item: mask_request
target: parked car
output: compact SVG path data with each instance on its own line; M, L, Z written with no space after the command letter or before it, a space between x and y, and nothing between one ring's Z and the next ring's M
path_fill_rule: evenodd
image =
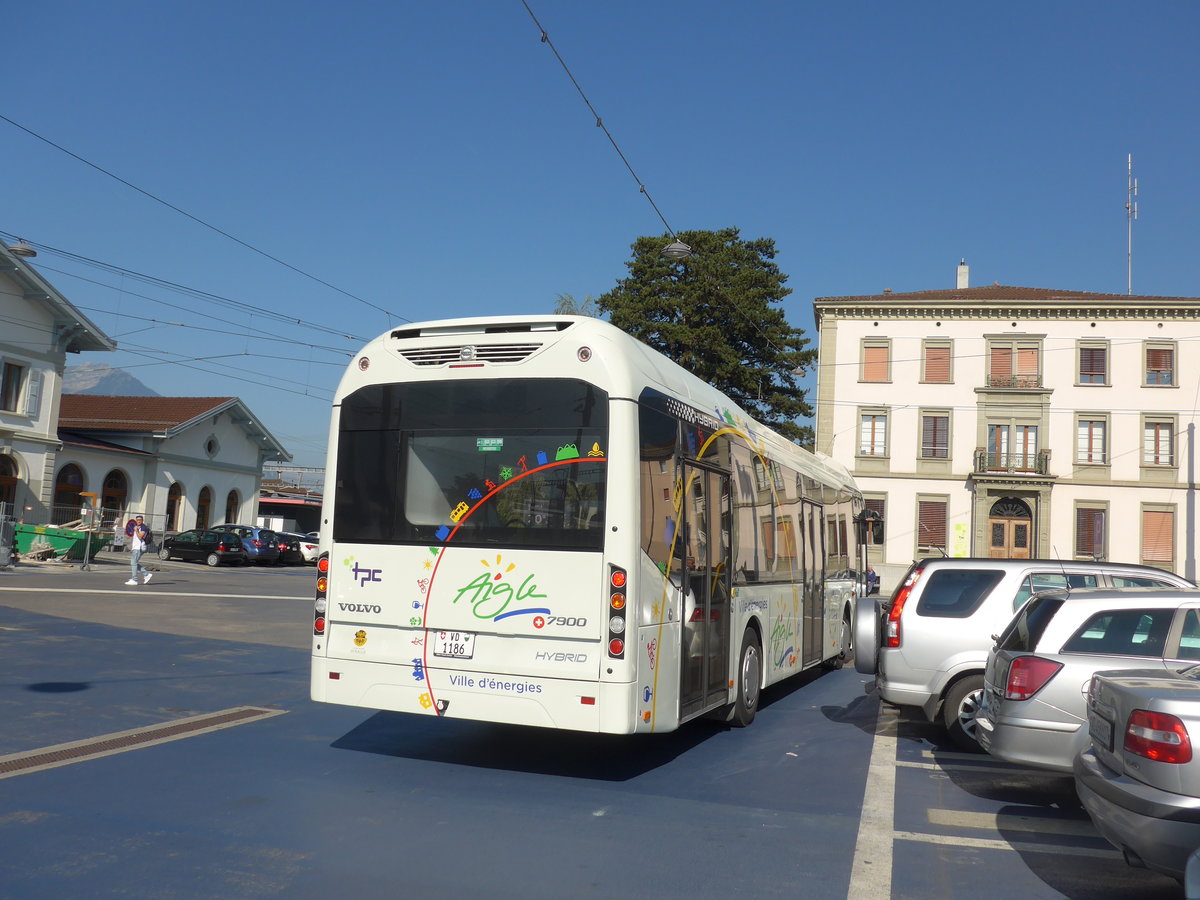
M248 555L239 537L234 534L209 530L189 530L164 539L161 543L158 555L160 559L202 560L214 567L223 564L245 565L248 561Z
M273 531L255 526L231 524L216 525L212 530L234 533L240 538L250 560L258 564L268 564L276 562L279 557L278 541Z
M915 561L888 600L882 603L871 597L860 598L855 630L855 666L862 674L874 674L881 698L891 704L920 707L930 722L942 721L954 743L964 749L978 750L975 731L988 655L996 636L1034 592L1054 588L1150 586L1164 588L1194 588L1189 580L1159 569L1129 564L1027 559L941 558Z
M306 535L295 533L285 533L281 532L280 534L291 539L295 539L304 564L315 564L319 554L318 543L316 538Z
M1200 736L1200 665L1178 671L1138 670L1097 674L1092 681L1086 702L1092 745L1077 756L1074 766L1077 793L1100 834L1124 854L1126 861L1184 881L1188 860L1200 845L1200 759L1193 740ZM1200 642L1193 634L1182 648L1195 653Z
M306 561L300 543L301 538L293 534L281 532L276 532L276 537L280 553L277 563L281 565L304 565Z
M1004 760L1067 773L1072 772L1074 757L1088 745L1085 691L1097 671L1150 668L1162 672L1184 666L1200 658L1200 592L1141 588L1121 591L1089 591L1038 595L1019 611L999 639L988 661L983 709L976 733L980 743L990 754Z

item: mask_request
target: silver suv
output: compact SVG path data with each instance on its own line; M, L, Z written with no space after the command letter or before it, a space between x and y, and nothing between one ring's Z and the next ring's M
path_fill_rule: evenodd
M855 669L864 674L874 674L881 699L896 705L921 707L930 722L942 721L954 743L963 749L979 751L974 731L982 697L988 653L998 635L1025 601L1037 591L1056 589L1150 587L1176 589L1196 587L1189 580L1159 569L1129 564L975 558L941 558L915 561L889 600L881 603L873 598L860 598L856 627Z

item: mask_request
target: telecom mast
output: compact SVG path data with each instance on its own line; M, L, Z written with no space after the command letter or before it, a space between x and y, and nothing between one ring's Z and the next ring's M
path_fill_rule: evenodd
M1128 173L1127 198L1126 208L1127 212L1127 293L1132 296L1132 239L1133 223L1137 218L1137 200L1138 188L1137 181L1132 174L1132 154L1129 154L1127 159Z

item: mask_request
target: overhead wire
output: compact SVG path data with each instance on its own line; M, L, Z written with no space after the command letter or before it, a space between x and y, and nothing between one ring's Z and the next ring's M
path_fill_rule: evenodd
M150 199L236 243L241 246L325 287L363 304L387 316L390 324L393 317L404 323L411 321L295 266L196 216L144 189L6 116L0 114L1 120Z

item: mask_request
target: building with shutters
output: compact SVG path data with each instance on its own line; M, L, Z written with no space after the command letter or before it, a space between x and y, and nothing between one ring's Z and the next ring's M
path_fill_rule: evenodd
M1200 298L1115 295L1005 286L970 287L967 265L961 264L955 289L824 298L813 301L819 340L816 448L849 465L868 504L882 519L870 536L869 559L881 575L898 576L915 557L930 555L1094 559L1150 564L1196 578L1195 446L1200 362L1185 350L1196 338Z
M58 427L59 400L67 354L115 350L115 342L90 321L27 262L35 252L23 243L10 247L0 241L0 515L42 522L50 516L59 446Z

